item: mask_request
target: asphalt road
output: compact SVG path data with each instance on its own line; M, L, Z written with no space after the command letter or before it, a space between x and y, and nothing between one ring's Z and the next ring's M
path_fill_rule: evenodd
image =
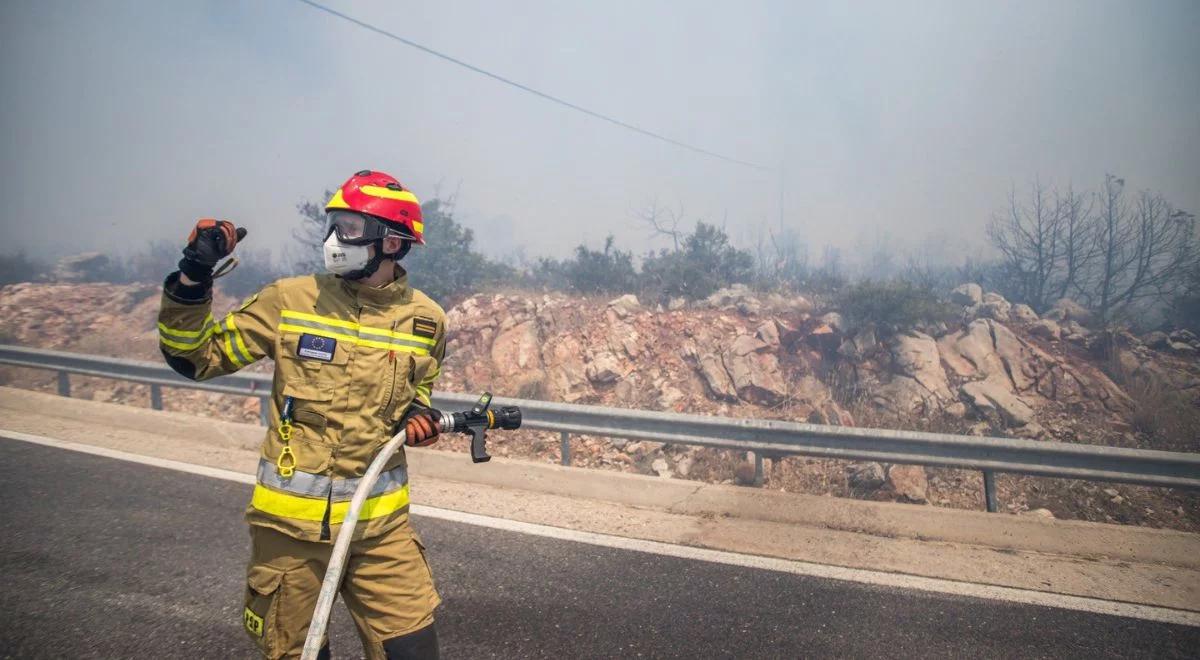
M1071 611L879 587L613 549L426 518L414 522L429 547L436 580L445 601L437 618L445 658L506 657L1054 657L1196 657L1200 652L1200 629ZM1 441L0 490L4 503L0 546L0 656L15 658L231 658L255 657L241 627L241 602L248 538L241 517L250 489L245 485L19 442ZM360 647L351 623L339 603L331 631L334 657L360 657Z

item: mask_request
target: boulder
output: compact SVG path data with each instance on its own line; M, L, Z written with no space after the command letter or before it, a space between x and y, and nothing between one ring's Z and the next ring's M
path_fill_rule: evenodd
M719 290L710 295L705 301L708 306L714 308L733 308L746 315L761 313L762 304L749 287L739 283Z
M541 369L540 344L536 321L529 320L512 326L500 332L492 342L490 354L493 364L501 374L525 373L533 369Z
M945 372L942 368L937 344L932 337L918 332L896 335L891 351L895 367L899 374L911 378L918 383L937 399L948 400L953 399Z
M989 292L984 294L982 303L978 305L975 311L977 317L994 319L998 321L1005 322L1009 320L1012 306L1004 297L996 293Z
M1057 341L1061 335L1061 328L1056 322L1050 319L1042 319L1032 323L1029 327L1029 333L1034 336L1054 341Z
M1145 334L1141 337L1141 341L1147 346L1153 349L1160 350L1168 348L1170 343L1170 339L1166 333L1159 331L1154 331Z
M730 346L730 350L734 356L742 356L761 351L769 347L769 345L755 336L744 334L736 337Z
M667 309L671 311L675 311L680 310L686 307L687 303L686 299L679 297L675 298L671 298L668 302Z
M879 346L875 332L873 328L868 327L861 330L852 337L844 340L838 349L838 354L850 359L858 360L874 353Z
M694 344L690 344L685 347L685 353L694 361L696 368L705 384L708 388L713 398L720 400L735 401L738 395L732 380L719 354L713 351L701 349Z
M843 317L839 312L829 312L820 317L821 323L829 327L834 332L840 334L845 334L847 326Z
M1198 352L1196 348L1191 345L1186 343L1173 341L1169 345L1170 351L1175 354L1188 357L1196 355Z
M763 343L765 347L772 348L777 348L780 344L780 334L778 324L773 320L769 320L761 325L756 329L755 337Z
M737 395L743 400L761 405L772 405L784 399L787 394L787 386L780 371L777 357L768 353L759 353L751 351L743 354L731 353L725 356L725 364Z
M928 482L924 467L915 465L892 465L887 472L887 481L890 487L899 495L912 502L923 503L927 501Z
M1190 331L1185 329L1179 329L1170 333L1169 337L1170 341L1183 343L1194 344L1197 342L1197 335Z
M641 306L636 296L632 294L625 294L613 300L608 303L608 308L614 311L619 318L624 319L640 310Z
M1038 314L1029 306L1025 304L1017 304L1012 306L1010 313L1011 319L1018 322L1027 324L1035 322L1039 320Z
M1023 426L1033 421L1034 411L1027 403L997 380L967 382L959 389L966 401L971 405L985 418L1003 422L1006 426L1013 427Z
M1089 310L1078 303L1068 298L1063 298L1056 301L1051 310L1047 312L1044 316L1053 320L1060 321L1075 321L1085 325L1091 322L1092 318L1092 314Z
M886 480L886 474L882 464L875 462L867 462L863 463L851 463L847 468L847 479L850 486L858 491L873 491L882 486Z
M982 302L983 294L982 288L978 284L972 283L965 283L952 290L950 298L953 303L964 306L973 306Z
M890 381L876 389L871 399L872 405L876 408L903 417L915 414L929 414L939 407L940 403L934 395L927 389L911 377L903 376L893 376Z
M1091 334L1090 331L1077 321L1073 320L1068 320L1061 324L1062 333L1065 338L1073 340L1080 338L1085 338Z
M592 356L591 362L587 366L585 372L589 380L597 384L603 384L612 383L623 377L623 370L619 360L611 352L603 351Z

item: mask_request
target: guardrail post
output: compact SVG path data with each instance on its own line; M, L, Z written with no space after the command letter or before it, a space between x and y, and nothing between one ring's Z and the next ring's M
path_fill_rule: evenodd
M150 396L152 409L157 410L163 410L162 391L161 386L157 384L150 384Z
M69 373L65 371L57 371L57 387L59 396L70 397L71 395L71 390L69 377Z
M571 461L570 436L566 431L560 433L560 461L562 465L566 466L570 465Z
M756 486L761 486L764 482L764 466L762 454L758 452L753 452L754 458L754 470L755 468L754 482Z
M269 403L267 397L259 397L260 415L260 423L264 426L270 427L269 414Z
M995 482L995 473L990 470L984 470L983 474L985 500L987 512L998 512L998 507Z

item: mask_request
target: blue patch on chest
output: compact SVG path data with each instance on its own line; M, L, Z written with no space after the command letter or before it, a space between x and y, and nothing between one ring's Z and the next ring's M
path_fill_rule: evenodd
M310 334L303 334L300 338L297 351L299 357L319 360L328 362L332 360L335 352L337 341L333 339Z

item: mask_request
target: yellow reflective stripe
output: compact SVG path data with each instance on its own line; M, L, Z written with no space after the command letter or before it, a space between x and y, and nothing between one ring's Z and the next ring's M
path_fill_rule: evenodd
M279 331L314 335L356 343L359 339L355 336L308 326L299 326L283 323L278 326Z
M367 185L360 188L360 192L376 197L410 202L418 205L419 203L415 195L406 190L394 190L384 187Z
M236 347L240 355L247 364L254 361L248 348L245 343L240 331L235 324L233 313L229 313L225 320L229 330L233 336Z
M169 327L160 321L157 325L160 331L180 337L198 337L205 333L211 331L210 327L214 322L214 318L210 314L205 317L200 330L192 330Z
M415 233L423 233L424 226L422 222L413 221L413 226Z
M234 353L229 333L222 333L224 349L227 356L232 363L239 368L245 366Z
M285 309L281 311L281 318L287 318L305 320L331 326L357 330L360 326L358 323L334 318L324 317L317 315L294 311Z
M414 342L432 347L436 345L436 341L432 339L415 335L367 326L363 326L355 322L290 310L281 310L281 318L290 319L350 330L355 330L357 334L368 334ZM286 324L293 327L297 327L292 324ZM311 325L305 327L311 329ZM303 330L307 333L311 330ZM309 334L321 334L315 332Z
M278 331L305 334L309 334L348 342L352 344L387 350L393 350L413 353L420 355L429 355L428 350L417 347L383 341L374 341L355 336L320 328L315 328L311 326L300 326L283 323L278 326Z
M441 372L440 365L438 365L428 374L422 379L421 384L424 385L430 385L439 377Z
M194 350L204 345L210 338L212 334L212 327L206 334L200 337L194 343L183 343L174 341L160 336L160 344L182 351L189 351Z
M311 498L279 492L257 484L252 496L251 506L261 512L281 517L316 522L324 520L326 509L329 504L325 498ZM409 506L409 487L406 485L401 488L366 500L360 513L359 520L368 520L388 515ZM330 511L330 524L336 524L343 522L349 509L350 501L333 502Z

